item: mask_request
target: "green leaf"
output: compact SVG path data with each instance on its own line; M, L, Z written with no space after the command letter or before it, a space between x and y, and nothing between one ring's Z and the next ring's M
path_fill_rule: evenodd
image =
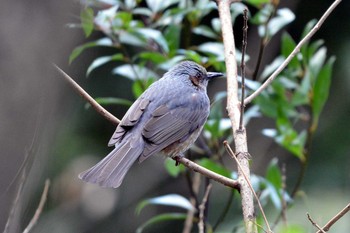
M290 9L287 8L277 9L276 17L272 18L267 25L267 32L266 30L265 32L266 28L264 25L259 26L258 30L261 37L263 37L266 35L270 38L272 37L279 31L284 27L290 23L295 19L295 15L294 14Z
M169 48L169 52L170 56L176 55L175 54L179 47L180 43L181 39L180 41L181 29L176 25L170 24L164 31L164 36L167 42Z
M231 17L233 25L236 19L239 15L243 14L244 10L247 9L247 6L244 4L240 2L235 2L235 4L231 4ZM215 27L214 29L215 31L220 32L221 32L221 28L217 28L220 30L215 30ZM250 12L248 12L248 18L252 18L250 16ZM218 18L219 23L221 24Z
M146 0L148 7L155 13L162 11L167 8L171 5L175 4L179 2L179 0Z
M88 7L86 7L81 13L80 15L82 26L84 32L86 37L90 36L94 28L94 13L92 9Z
M272 74L283 62L285 59L281 56L279 56L275 58L270 64L265 67L261 75L261 79L265 79L269 77L268 76Z
M136 233L142 233L145 228L157 224L161 222L173 220L185 220L187 216L187 214L185 213L167 213L163 214L157 215L153 217L139 227L137 228Z
M151 61L156 64L159 64L163 62L167 59L164 55L158 52L140 52L142 53L138 54L139 58L143 61Z
M315 25L316 25L317 21L316 19L313 19L309 21L306 25L301 35L301 38L299 39L303 39L312 29Z
M276 189L277 190L281 190L282 186L282 177L281 172L278 166L278 160L277 158L273 158L268 166L266 173L266 178Z
M309 94L311 87L311 77L312 77L311 73L309 69L307 69L302 80L300 85L299 88L297 88L292 98L291 102L293 106L299 106L305 104L309 104Z
M317 22L317 20L316 19L312 19L314 20L309 21L304 28L304 30L303 31L300 39L303 39L311 30ZM309 41L307 41L301 48L301 54L303 54L303 56L306 60L308 58L307 55L307 49L309 45Z
M194 61L197 63L201 64L203 61L203 57L196 52L192 50L180 49L178 50L178 54L183 55L187 58L186 59Z
M311 73L311 81L313 84L320 71L326 59L327 49L324 47L322 47L312 56L309 62L309 66L308 67Z
M256 7L259 7L264 4L270 3L271 0L245 0L242 2L246 2Z
M79 46L75 48L72 52L69 57L69 64L71 64L85 49L94 47L99 46L112 46L113 44L112 40L110 38L104 37L106 38L103 38L93 42L89 42Z
M154 81L154 79L152 78L144 80L135 80L134 84L133 82L132 90L135 98L137 98L151 85Z
M226 177L231 177L231 175L230 171L229 171L221 165L211 160L206 158L203 158L199 160L198 163L199 164L204 167L214 172L222 175Z
M331 57L327 62L321 69L317 78L314 85L312 101L313 124L316 128L318 121L318 119L326 102L328 98L331 81L332 72L333 68L333 65L335 61L335 57Z
M274 11L274 6L271 4L265 4L254 16L250 18L250 22L257 25L261 25L266 24L266 23L271 16L271 15Z
M281 49L282 55L285 57L283 58L287 58L296 46L296 44L292 37L286 32L284 32L282 36L282 40ZM297 58L298 57L294 57L288 65L288 66L292 68L296 68L299 66L299 62Z
M182 208L188 210L194 210L194 208L190 201L184 197L180 195L176 194L168 194L166 195L152 198L141 201L137 206L135 212L139 215L143 208L149 205L159 205L172 206Z
M123 60L124 56L120 53L115 54L110 56L104 56L96 58L90 65L87 70L87 74L85 75L89 76L92 71L98 67L99 67L111 61L119 61Z
M143 66L135 65L124 64L113 69L112 72L114 74L120 75L130 79L134 81L140 79L158 78L158 75L151 70Z
M165 167L168 173L173 177L177 177L181 172L185 171L185 167L181 164L180 164L177 166L175 166L175 161L173 159L167 158L165 161Z
M218 37L219 36L215 33L213 31L211 28L205 25L200 25L194 28L193 29L193 33L198 35L207 37L213 39L217 39Z
M175 56L159 65L158 67L163 70L167 71L180 62L180 61L185 60L186 57L183 55L178 55L176 56Z
M292 126L288 118L284 116L280 113L282 112L280 110L279 112L276 124L278 131L278 135L275 137L275 141L301 160L305 160L303 150L304 152L304 147L306 140L306 131L302 131L299 135L297 132Z
M217 57L223 57L224 55L224 48L222 43L216 42L207 42L198 46L198 49L200 52L212 54Z
M280 232L283 233L306 233L310 231L305 229L300 225L296 225L288 224L288 226L283 226Z
M161 32L155 29L149 28L137 28L139 29L135 29L134 31L142 36L148 41L152 40L156 42L161 48L165 53L167 53L169 52L169 48L167 42L163 36Z

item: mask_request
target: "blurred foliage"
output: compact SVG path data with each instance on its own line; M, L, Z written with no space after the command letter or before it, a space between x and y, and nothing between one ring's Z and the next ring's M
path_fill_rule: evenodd
M88 0L81 14L81 26L86 37L91 36L96 30L101 38L86 43L75 48L68 59L70 63L77 59L85 50L100 46L112 48L116 53L97 57L87 69L87 77L97 69L102 69L105 64L112 62L116 66L110 71L115 75L124 77L133 81L132 92L135 98L139 97L148 86L161 77L159 76L181 60L192 60L209 69L225 72L224 51L216 3L209 0L127 0L123 1L113 0ZM327 51L322 40L307 43L279 76L254 102L254 106L249 106L245 118L246 123L254 117L267 116L276 122L275 128L263 129L263 135L273 138L275 142L305 163L312 136L316 130L321 113L328 96L334 61L334 57L327 58ZM223 90L215 95L210 115L204 129L205 148L198 147L193 149L199 156L197 162L206 168L225 176L234 178L237 174L226 167L222 160L224 150L221 144L224 138L232 142L230 121L224 113L224 101L227 93ZM254 12L249 21L252 26L256 26L264 46L281 30L295 19L295 15L287 8L278 9L278 1L256 0L247 0L231 5L232 21L236 20L246 7ZM261 202L265 205L272 203L276 210L282 211L282 201L292 202L292 197L284 190L282 174L277 159L273 159L267 169L265 177L252 175L252 185L260 195ZM264 68L256 81L247 80L248 93L254 91L285 59L296 46L296 41L286 32L282 34L280 55ZM169 194L140 202L137 213L150 204L158 204L184 207L183 203L191 203L184 196ZM138 228L138 232L162 221L177 220L184 220L187 214L167 213L157 215ZM171 176L176 177L186 172L183 166L174 166L173 160L167 159L164 165ZM114 97L97 99L100 104L114 104L130 106L131 101ZM306 232L297 226L290 226L282 232ZM311 21L305 28L302 39L316 21ZM237 62L240 62L241 52L237 49ZM197 211L199 203L195 203Z

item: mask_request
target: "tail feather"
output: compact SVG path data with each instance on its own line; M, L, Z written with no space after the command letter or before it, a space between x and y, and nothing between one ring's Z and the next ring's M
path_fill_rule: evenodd
M112 187L116 188L120 186L126 174L134 162L135 162L142 152L144 147L144 143L142 139L131 138L120 143L116 145L116 148L112 151L101 161L91 168L79 174L79 178L87 182L98 184L103 187Z

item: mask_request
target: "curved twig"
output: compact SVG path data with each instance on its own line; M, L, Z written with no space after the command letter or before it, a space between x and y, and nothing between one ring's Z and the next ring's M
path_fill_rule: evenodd
M312 29L297 45L291 53L286 59L271 75L259 88L244 100L244 104L247 105L265 89L269 86L272 81L279 75L290 62L299 52L301 48L320 28L326 19L341 1L342 0L335 0Z

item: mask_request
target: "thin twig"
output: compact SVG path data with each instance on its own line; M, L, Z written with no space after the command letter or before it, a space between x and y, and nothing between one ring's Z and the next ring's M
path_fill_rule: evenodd
M46 179L42 195L38 206L33 217L26 228L24 229L23 233L29 233L35 225L39 219L40 216L42 212L44 206L46 202L49 188L50 184L50 180L48 179Z
M199 224L198 222L199 233L204 233L205 231L205 215L204 213L207 201L208 201L209 194L212 187L212 184L209 184L206 189L205 193L203 197L202 202L199 206Z
M281 212L283 221L285 225L286 227L287 225L287 214L286 216L287 208L287 203L285 199L286 187L286 165L287 164L283 163L282 168L282 191L281 196L282 208Z
M255 67L254 71L252 75L252 80L257 80L258 73L262 62L262 57L263 59L265 49L269 41L268 29L268 25L271 20L276 13L277 7L277 5L273 5L273 10L266 21L263 25L265 33L264 37L263 35L260 41L260 46L258 56L257 63ZM275 2L277 2L276 0Z
M240 115L239 126L239 130L242 131L243 129L244 107L245 108L244 102L245 94L245 56L247 44L247 36L248 24L247 26L248 18L248 8L244 9L243 16L244 21L243 30L242 50L241 65L241 78L242 76L241 85L241 103L240 110L241 114Z
M307 213L307 216L309 220L312 224L313 225L318 229L319 229L319 232L323 233L327 233L325 231L321 229L321 228L311 217L309 213Z
M249 103L256 97L265 89L269 86L272 81L279 75L290 62L299 52L302 46L319 30L326 19L341 1L342 0L335 0L312 29L298 44L291 53L286 59L260 87L253 93L244 100L244 104L248 104Z
M350 211L350 203L338 213L323 227L322 226L322 230L320 230L316 233L323 233L323 231L324 231L328 232L332 225L333 225L348 212Z
M93 108L100 114L115 125L118 125L120 122L120 120L114 116L105 109L99 104L96 102L94 98L93 98L81 87L67 74L55 64L53 64L56 69L60 72L68 83L72 86L75 91L89 103L90 103Z
M271 228L270 227L263 209L258 197L252 186L252 185L245 173L244 173L240 164L240 163L236 157L235 153L232 150L230 146L227 142L228 141L224 141L223 143L226 149L229 154L236 162L238 167L242 172L243 176L250 188L254 196L257 201L258 205L264 219L266 225L268 229L267 233L268 232L272 232Z
M238 181L231 179L216 173L199 165L184 157L180 157L182 158L177 158L176 161L182 164L188 168L203 175L224 185L239 190L240 187Z
M190 191L190 201L192 205L196 207L196 209L191 208L191 209L188 210L182 233L189 233L192 231L194 215L197 209L198 205L197 197L199 190L200 185L201 177L199 173L194 173L193 177L195 178L191 179L190 174L190 170L187 170L186 172L186 176L188 183Z

